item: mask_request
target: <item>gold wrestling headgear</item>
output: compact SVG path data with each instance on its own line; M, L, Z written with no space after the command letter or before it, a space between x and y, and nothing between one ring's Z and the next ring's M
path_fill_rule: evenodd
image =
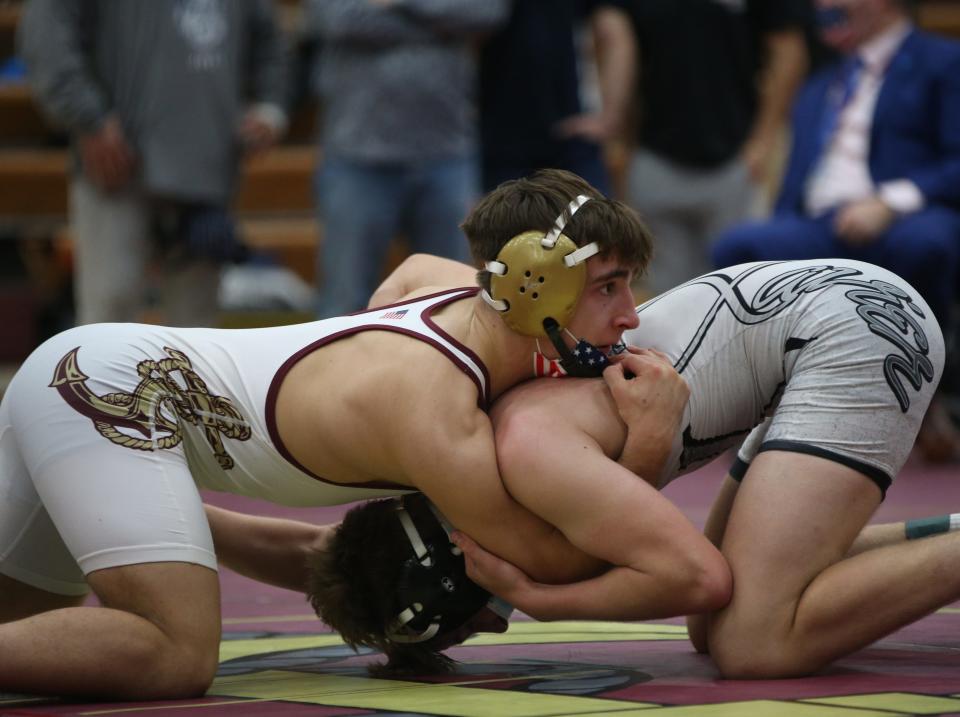
M490 292L484 290L481 295L488 304L498 311L511 329L526 336L539 337L549 336L545 323L552 319L559 328L564 328L571 319L584 287L586 278L585 261L600 251L596 241L579 248L572 240L561 232L573 216L590 198L582 194L572 200L556 220L549 232L527 231L515 236L502 247L495 261L486 262L485 267L491 274Z

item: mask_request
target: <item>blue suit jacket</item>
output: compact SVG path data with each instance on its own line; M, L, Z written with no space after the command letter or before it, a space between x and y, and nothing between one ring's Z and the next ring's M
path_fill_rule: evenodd
M919 188L929 205L945 205L960 209L960 42L914 30L905 39L889 64L876 104L868 156L870 173L876 184L898 179L911 179ZM804 186L821 152L823 117L828 92L838 78L842 65L837 62L810 78L798 94L793 113L793 142L781 190L775 208L776 214L803 213Z

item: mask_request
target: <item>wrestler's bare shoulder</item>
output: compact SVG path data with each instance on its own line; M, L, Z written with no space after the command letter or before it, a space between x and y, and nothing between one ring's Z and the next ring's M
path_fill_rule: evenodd
M277 428L286 446L300 463L330 481L345 483L380 481L410 484L410 478L398 472L401 454L417 443L426 449L479 410L477 387L443 352L423 341L395 332L370 330L324 346L301 359L288 373L280 388L276 404Z

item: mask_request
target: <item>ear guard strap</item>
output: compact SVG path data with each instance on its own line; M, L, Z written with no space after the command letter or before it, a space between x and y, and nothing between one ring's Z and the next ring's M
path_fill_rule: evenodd
M406 608L399 614L391 627L387 631L388 637L394 642L402 644L413 644L428 641L438 634L440 627L439 619L435 618L427 628L420 633L412 634L404 631L406 625L418 615L414 609ZM413 607L419 607L422 611L422 606L418 603Z
M398 517L406 535L413 549L418 562L427 567L431 566L433 562L428 550L405 507L401 504L397 510Z
M480 293L481 298L492 308L501 312L506 311L509 307L509 303L504 300L498 300L493 298L485 288Z
M565 209L556 219L552 228L544 237L540 244L545 248L551 249L555 246L566 225L580 207L590 200L590 197L583 195L579 195L570 201Z
M550 249L554 248L565 226L579 209L591 199L585 195L579 195L569 203L565 211L558 216L553 227L543 239L540 244L545 248ZM569 269L599 253L599 245L595 242L591 242L564 256L563 261Z

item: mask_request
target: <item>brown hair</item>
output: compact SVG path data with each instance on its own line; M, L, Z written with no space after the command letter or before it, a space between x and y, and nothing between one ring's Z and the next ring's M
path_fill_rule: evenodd
M397 618L395 597L403 563L410 553L408 541L396 516L396 498L366 502L349 510L325 549L312 554L307 561L307 597L320 619L337 631L348 645L354 648L365 646L379 650L387 656L388 663L370 666L373 674L425 674L451 671L454 662L425 643L401 644L392 641L387 635L387 627Z
M469 242L474 261L478 266L495 259L504 245L515 236L529 230L548 231L570 202L578 195L586 195L593 200L582 206L568 223L563 232L579 246L596 241L602 257L612 257L641 274L651 259L653 239L637 212L621 202L608 199L578 175L559 169L538 170L527 178L505 181L482 199L470 213L461 226ZM481 270L479 278L481 285L488 286L488 272Z

